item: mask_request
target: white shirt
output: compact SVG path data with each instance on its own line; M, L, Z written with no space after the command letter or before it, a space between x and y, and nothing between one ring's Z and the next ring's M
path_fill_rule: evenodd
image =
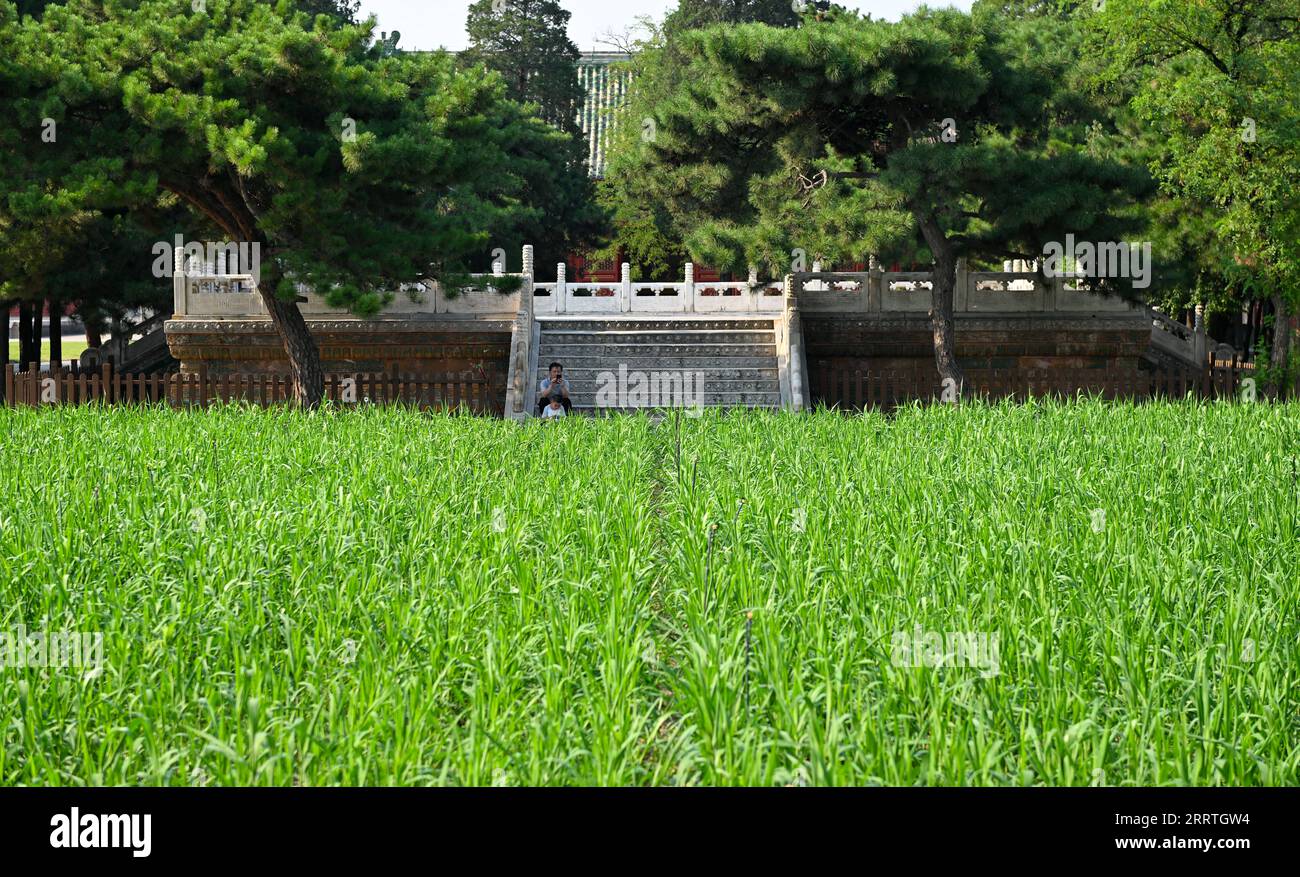
M544 419L563 417L566 416L566 412L562 405L557 408L547 405L543 410L543 414L542 415Z

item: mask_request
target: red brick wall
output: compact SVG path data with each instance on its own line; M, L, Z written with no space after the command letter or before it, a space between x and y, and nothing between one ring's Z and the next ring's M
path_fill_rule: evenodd
M1150 328L1132 320L1060 319L1027 319L1019 320L958 320L956 353L970 383L975 384L996 372L1025 373L1052 370L1070 371L1095 370L1113 375L1137 375L1140 360L1150 344ZM802 320L810 382L814 387L821 386L823 376L844 371L931 368L933 364L933 339L925 317L864 318L804 313Z
M353 326L341 321L311 323L327 374L345 375L382 373L394 366L402 377L425 380L449 374L469 374L489 380L504 393L511 338L510 330L503 325L483 325L462 331L444 324L422 327L416 323L396 322L388 326L359 323ZM280 341L268 321L216 321L190 320L172 324L168 332L168 344L183 373L196 374L203 368L212 378L227 375L287 375L291 372Z

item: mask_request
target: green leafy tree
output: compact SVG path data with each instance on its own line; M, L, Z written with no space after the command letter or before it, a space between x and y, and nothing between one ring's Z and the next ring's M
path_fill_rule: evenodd
M552 264L572 251L584 248L596 240L609 221L597 203L596 192L587 167L587 142L577 121L584 94L576 66L581 53L566 33L570 14L555 0L510 0L504 3L481 0L470 6L466 27L471 46L458 57L464 70L491 70L502 76L508 97L529 107L568 138L550 143L551 155L539 157L538 167L521 171L530 181L531 197L547 209L539 221L522 221L511 234L500 236L494 243L513 253L524 243L534 244L540 264Z
M469 7L466 29L469 39L469 48L459 55L465 66L484 67L499 73L506 82L508 96L516 101L537 106L542 119L577 138L582 134L576 120L585 95L575 67L581 52L568 36L567 29L571 14L555 0L478 0Z
M1297 326L1296 314L1300 306L1300 202L1294 194L1300 175L1300 18L1300 0L1110 0L1092 22L1096 29L1096 49L1105 51L1110 62L1106 82L1139 81L1131 103L1138 116L1166 142L1152 165L1164 191L1213 215L1224 275L1234 275L1246 290L1270 295L1275 316L1268 377L1278 390L1295 369Z
M262 275L259 290L291 364L301 403L315 406L324 392L319 352L295 301L297 281L322 291L330 304L364 316L379 313L402 284L439 278L452 288L470 267L486 267L491 241L543 218L543 206L534 199L535 177L559 173L551 156L564 149L565 137L505 98L500 78L458 72L448 54L387 57L372 46L372 23L355 26L252 0L209 0L204 11L193 11L188 0L145 0L133 4L72 0L18 26L13 3L0 3L4 43L0 108L15 124L1 133L3 148L22 157L0 168L0 183L12 202L50 203L64 213L145 210L169 193L200 218L195 230L218 229L227 241L255 244L261 248ZM39 134L45 117L58 124L57 143L42 143Z
M1146 173L1088 150L1086 106L1070 88L1059 56L1042 50L1052 34L950 11L922 11L893 24L841 14L791 30L752 25L696 31L683 37L689 60L676 93L653 108L654 135L630 148L615 167L665 208L694 256L727 267L768 266L776 274L789 270L792 250L831 260L860 258L868 252L931 261L934 266L931 318L938 372L960 385L963 375L954 353L953 296L958 259L1038 258L1046 243L1064 241L1067 232L1089 241L1116 241L1139 222L1134 200L1151 187ZM1101 291L1132 293L1113 279L1095 278L1092 284Z
M1163 132L1145 122L1131 106L1144 84L1141 68L1133 68L1113 77L1104 44L1089 43L1093 3L1064 0L1008 2L977 0L971 14L1005 18L1012 27L1027 25L1037 31L1050 30L1051 38L1043 43L1043 50L1073 61L1062 65L1069 90L1099 114L1086 133L1090 150L1118 157L1128 163L1156 168L1166 164L1169 141ZM1153 243L1153 287L1144 294L1147 300L1174 315L1203 303L1208 317L1217 313L1237 317L1259 294L1259 282L1231 258L1231 249L1219 239L1215 220L1217 212L1207 203L1186 197L1166 186L1141 205L1146 225L1138 236ZM1247 337L1231 339L1246 345ZM1097 87L1099 80L1106 83L1104 90Z
M665 30L671 34L722 24L760 23L776 26L792 27L800 23L801 17L792 0L680 0L677 7L665 19Z

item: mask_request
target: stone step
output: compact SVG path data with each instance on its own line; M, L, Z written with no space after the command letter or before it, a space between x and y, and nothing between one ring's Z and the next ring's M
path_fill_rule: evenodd
M564 363L565 358L594 357L616 365L633 357L644 358L687 357L696 360L712 358L743 357L776 357L776 347L774 343L762 344L688 344L664 343L652 345L624 344L570 344L554 343L543 337L539 346L539 362L559 361Z
M779 392L727 393L707 393L703 395L703 407L764 407L779 408L781 402ZM607 410L598 407L594 398L572 399L574 410ZM661 408L684 407L670 403L657 405L649 404L642 406L620 405L617 410L627 410L634 407ZM694 399L684 400L693 403Z
M536 383L545 378L550 361L561 361L570 384L574 413L599 415L638 410L670 410L689 402L693 408L699 391L699 404L712 408L749 408L780 409L781 401L775 326L773 319L739 319L659 318L645 319L592 317L541 320ZM629 372L661 373L645 390L673 392L679 388L684 399L656 398L652 392L643 406L598 407L597 401L611 400L609 382L600 380L602 373L619 374L621 365ZM692 383L688 394L684 381L688 374ZM622 388L630 395L635 385ZM693 383L698 373L702 383Z
M736 331L774 330L774 322L771 318L761 319L733 319L729 318L711 319L690 318L630 319L604 319L584 318L562 319L542 316L537 318L542 332L561 331Z
M667 343L692 344L775 344L775 333L770 330L740 331L616 331L604 332L547 330L540 335L542 343L573 345L578 344L623 344L656 345Z
M560 361L564 366L566 374L576 370L595 371L617 371L620 365L626 365L629 371L638 370L642 371L676 369L704 370L731 369L777 369L776 357L773 353L768 355L752 356L732 356L711 358L689 355L663 356L638 354L623 356L613 360L605 356L573 355L562 358L539 355L539 373L544 374L550 361Z
M661 417L672 417L675 409L651 408L640 409L626 408L606 408L602 409L574 407L568 416L589 417L593 418L621 416L635 416L645 413ZM716 406L723 411L732 410L755 411L778 411L780 406L762 405L737 405L733 406ZM683 416L691 416L692 408L683 409Z
M738 368L717 368L708 363L692 362L685 366L666 368L660 366L641 368L628 367L628 373L641 372L684 372L691 373L702 372L707 381L759 381L764 380L777 381L779 377L777 368L773 366ZM611 373L617 376L619 372L617 364L612 368L601 365L590 367L574 368L566 365L565 376L572 384L594 382L601 374ZM539 369L535 379L539 382L550 375L544 367Z
M706 378L698 384L692 378L690 385L692 392L698 385L707 394L752 393L760 393L779 392L779 384L771 380L753 380L711 381ZM605 385L597 381L585 382L570 382L570 395L574 400L593 399L604 386L617 387L616 381ZM688 385L684 379L680 383L674 380L658 383L647 381L646 386L665 388L670 392L679 386L685 389ZM629 390L635 388L636 384L630 380L627 385Z

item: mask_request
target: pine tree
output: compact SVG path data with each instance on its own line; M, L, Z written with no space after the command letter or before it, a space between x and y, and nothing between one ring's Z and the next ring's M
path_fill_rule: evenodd
M360 0L291 0L298 9L312 16L319 14L329 15L345 23L353 24L358 23L358 14L360 10ZM47 6L64 1L62 0L16 0L19 15L28 15L39 16ZM280 0L264 0L264 2L274 3Z
M622 254L632 261L641 275L660 277L681 276L684 242L669 213L657 199L653 183L628 170L637 164L628 160L651 130L645 122L653 118L655 108L671 100L683 85L690 58L682 38L694 29L754 22L783 27L797 27L805 14L814 19L822 4L809 2L804 13L796 12L792 0L682 0L661 25L636 44L636 55L628 65L632 84L627 105L619 115L630 123L614 128L606 176L599 186L599 200L611 214L613 231L609 243L598 255L608 259Z
M355 24L359 21L358 16L360 9L360 0L295 0L297 7L310 15L323 14L332 16L344 23Z
M71 0L19 25L12 4L0 3L0 113L13 123L0 128L0 183L16 226L0 237L0 266L34 262L17 248L37 249L42 232L72 223L82 214L148 211L164 199L176 199L196 216L189 239L214 227L225 240L260 245L263 268L259 291L287 353L303 405L319 404L324 384L318 349L295 302L297 281L323 292L329 304L367 317L380 311L403 283L461 277L466 270L485 268L494 239L543 220L545 207L534 198L535 182L560 175L554 157L568 139L505 98L500 77L461 73L447 54L386 56L372 45L372 26L309 18L286 4L231 0L196 11L183 0L144 0L132 4ZM43 118L57 125L56 141L42 141Z

